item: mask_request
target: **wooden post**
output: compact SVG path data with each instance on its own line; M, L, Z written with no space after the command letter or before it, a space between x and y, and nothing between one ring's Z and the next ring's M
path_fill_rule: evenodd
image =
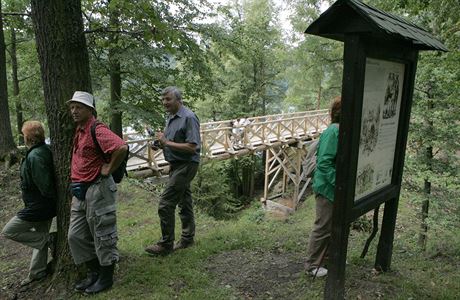
M358 35L351 35L347 37L344 49L344 64L342 94L342 107L336 168L336 183L331 237L329 249L330 261L324 295L324 299L333 300L344 299L345 293L345 270L349 231L349 223L348 216L354 204L354 199L359 141L360 135L355 128L359 128L361 120L362 101L355 101L355 99L362 99L364 87L365 54ZM351 177L350 174L356 174Z
M301 177L301 167L302 149L297 147L295 148L294 148L296 152L296 163L295 167L296 175L295 189L293 197L293 201L294 201L293 205L293 209L296 209L299 201L299 196Z
M152 165L152 161L155 159L152 159L152 151L149 141L146 141L147 145L147 154L148 166L151 167Z
M265 150L266 156L265 167L265 171L264 191L264 196L262 199L263 203L264 202L268 200L268 193L269 175L269 167L271 154L271 150L270 149L266 149L268 150Z
M378 244L375 263L375 269L378 271L383 271L385 272L389 270L391 263L393 244L398 205L398 198L394 198L385 203L384 213L382 221L381 231Z

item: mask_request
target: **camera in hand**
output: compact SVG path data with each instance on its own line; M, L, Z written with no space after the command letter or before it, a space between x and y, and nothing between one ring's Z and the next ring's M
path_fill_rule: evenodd
M159 140L154 140L151 147L152 147L153 150L157 150L161 148L162 148L162 146Z

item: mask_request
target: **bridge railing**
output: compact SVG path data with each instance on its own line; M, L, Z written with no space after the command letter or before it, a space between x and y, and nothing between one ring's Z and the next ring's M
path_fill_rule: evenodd
M249 117L245 119L252 123L259 123L269 121L284 119L296 117L303 117L308 115L323 114L327 114L329 110L325 109L317 110L299 112L287 113L268 115L263 116ZM225 120L223 121L215 121L203 123L201 125L201 130L216 129L228 127L232 127L232 120Z
M201 135L202 143L201 155L209 159L221 158L225 158L244 150L253 150L259 146L269 147L274 143L279 142L284 143L293 139L300 139L315 135L327 127L329 120L329 115L327 110L312 111L272 115L249 118L246 126L231 126L231 120L205 123L201 124ZM140 138L139 134L124 135L124 137L130 147L130 158L128 161L128 170L147 169L160 170L168 165L163 156L162 150L153 151L150 145L154 138Z
M329 117L327 110L316 113L307 112L302 115L298 114L293 114L287 118L269 118L265 117L263 122L261 118L253 118L259 122L253 121L244 126L231 127L229 126L217 126L211 129L201 129L202 139L202 155L211 158L218 156L224 153L233 153L243 148L252 150L261 145L269 147L272 143L279 142L285 142L290 139L297 139L313 135L322 131L328 125Z

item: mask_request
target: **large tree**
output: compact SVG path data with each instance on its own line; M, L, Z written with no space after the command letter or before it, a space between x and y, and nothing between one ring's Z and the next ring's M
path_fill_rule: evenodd
M159 91L167 85L176 85L182 88L187 101L202 94L207 85L204 81L209 80L207 69L205 48L200 45L204 40L203 36L207 31L207 25L196 22L205 16L200 7L204 7L203 1L185 2L181 0L150 1L146 0L131 1L109 0L87 0L83 2L85 28L96 97L103 100L99 108L100 117L110 123L111 128L116 132L121 132L121 122L123 118L124 127L147 123L151 126L161 128L164 123L163 111L158 95ZM181 7L180 11L171 10L170 7ZM110 85L110 90L102 90Z
M295 107L301 110L309 110L329 107L331 99L341 94L342 66L343 45L339 42L310 35L306 35L303 33L308 25L319 17L321 5L326 1L318 0L289 0L287 4L293 8L289 19L294 31L289 37L289 43L293 46L289 50L286 57L286 63L287 67L285 73L286 79L288 83L288 89L286 94L285 105L289 107Z
M11 127L9 110L8 97L7 81L6 70L6 55L5 53L6 49L3 28L3 17L1 7L1 0L0 3L0 160L4 160L6 156L16 149L16 145L15 145Z
M15 107L16 127L16 133L20 133L23 125L25 108L23 106L24 103L31 103L24 101L23 96L19 94L23 90L19 88L22 84L21 81L35 77L36 72L27 72L26 68L34 67L38 64L31 64L25 58L27 51L33 48L35 58L36 54L35 46L30 43L33 39L31 21L27 12L27 8L29 1L23 0L5 1L4 10L8 11L7 16L5 30L6 40L7 46L9 43L9 50L11 74L11 82L9 94L9 104ZM24 145L24 139L22 135L18 135L18 145ZM38 111L26 104L26 108L36 112ZM34 119L42 119L34 117Z
M50 130L51 143L54 156L55 171L58 193L58 212L57 219L58 237L56 249L57 256L55 260L56 274L66 273L59 278L72 279L72 272L66 272L71 264L70 253L67 242L67 229L69 225L70 201L70 195L68 189L73 130L74 126L69 115L67 103L74 91L78 90L91 92L91 84L88 55L84 36L81 6L80 0L51 0L47 1L37 0L31 0L32 16L36 39L36 43L39 59L45 99L45 104Z
M214 30L209 51L212 55L213 63L211 67L213 79L213 87L206 98L199 103L202 117L220 120L244 116L263 115L280 111L280 104L284 98L285 84L278 76L284 68L279 58L285 49L281 39L280 25L277 19L278 7L270 0L256 0L254 1L234 1L230 6L224 6L219 9L221 14L221 23L218 30Z
M427 1L409 0L405 1L391 0L371 0L370 3L388 11L392 11L400 15L404 15L425 28L444 42L450 52L444 53L431 51L427 52L421 52L419 58L411 118L404 180L408 187L415 192L416 197L412 197L412 201L420 205L420 212L421 230L419 236L419 244L422 250L426 250L429 225L436 227L458 226L460 205L460 182L459 178L460 162L459 158L460 146L458 137L460 133L460 125L458 118L460 111L460 71L458 67L460 62L460 6L456 0L436 1ZM437 217L437 213L442 214L442 219Z

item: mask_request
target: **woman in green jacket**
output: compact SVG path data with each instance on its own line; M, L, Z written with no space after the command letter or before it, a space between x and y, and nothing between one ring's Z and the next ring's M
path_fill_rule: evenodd
M45 144L45 137L43 125L37 121L28 121L23 124L22 131L26 146L28 149L26 156L21 163L20 172L22 197L24 204L24 208L17 213L4 227L2 233L5 237L33 248L33 252L28 277L21 282L21 285L25 285L33 281L41 279L45 277L47 273L47 268L48 248L52 243L49 231L52 219L56 214L56 196L52 153L48 145Z
M333 102L330 111L331 123L325 131L321 134L317 149L317 158L316 167L313 179L313 190L316 196L316 218L310 238L307 253L306 269L309 274L318 277L327 276L327 269L320 265L322 257L327 256L327 251L331 233L332 217L332 211L334 198L336 167L336 158L338 142L340 116L341 110L341 98L337 97Z

